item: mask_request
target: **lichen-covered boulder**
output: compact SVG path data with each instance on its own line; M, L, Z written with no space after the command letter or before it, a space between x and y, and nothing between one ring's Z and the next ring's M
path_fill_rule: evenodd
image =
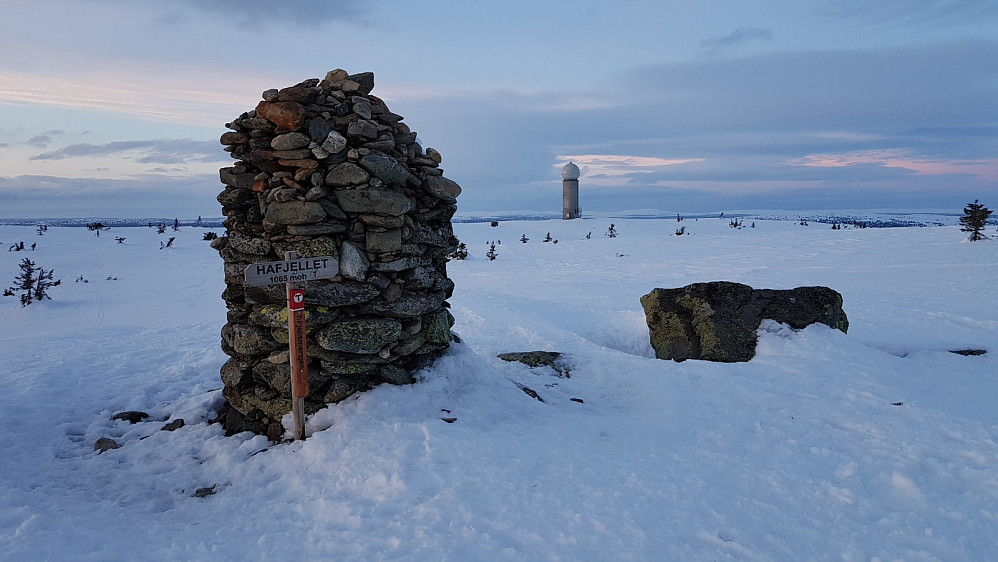
M650 335L651 344L658 358L675 360L696 359L723 362L736 362L747 361L754 357L757 339L756 332L763 318L789 324L792 328L801 329L813 323L822 323L845 332L848 328L848 321L844 310L842 296L828 287L802 287L786 290L754 289L747 285L724 281L692 284L685 287L672 289L657 288L640 298Z

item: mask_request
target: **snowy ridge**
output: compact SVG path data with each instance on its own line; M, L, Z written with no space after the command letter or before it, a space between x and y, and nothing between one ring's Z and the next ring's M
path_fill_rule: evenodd
M208 421L221 400L219 330L225 318L221 261L196 228L158 234L152 228L121 229L124 243L77 228L51 229L39 237L33 226L0 226L0 244L37 243L36 251L2 253L0 279L6 287L25 256L64 279L49 300L21 308L15 298L0 298L0 428L0 550L11 560L79 559L598 560L988 560L998 548L998 412L992 402L998 391L998 241L967 243L957 227L832 230L823 225L756 219L756 227L730 228L726 219L597 218L459 223L454 228L472 255L447 268L457 287L451 303L462 341L411 387L382 386L309 417L307 441L274 445L249 433L229 438ZM760 325L757 357L744 364L654 360L638 298L651 288L727 279L769 289L822 284L842 292L850 324L848 335L818 324L798 332L771 322ZM496 353L537 349L562 351L571 367L570 376L500 360ZM146 410L151 419L133 425L109 418L119 410ZM92 444L105 435L122 446L98 455ZM180 417L186 426L170 433L159 428ZM960 356L950 350L986 349L984 356ZM483 257L491 242L498 242L495 262ZM195 490L214 486L214 494L195 498ZM172 248L158 249L168 236L177 237ZM604 236L612 221L618 236Z

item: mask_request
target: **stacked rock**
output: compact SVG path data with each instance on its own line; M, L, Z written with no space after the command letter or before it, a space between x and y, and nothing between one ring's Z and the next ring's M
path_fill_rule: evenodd
M323 80L312 79L284 89L266 91L257 107L229 123L220 141L238 162L219 171L225 188L219 195L227 235L212 242L224 261L226 289L222 296L228 307L227 323L222 330L222 350L231 357L220 370L228 405L223 420L228 433L247 430L279 437L281 416L292 410L285 285L255 287L243 285L245 267L252 263L283 260L288 250L301 257L330 256L338 258L339 274L331 280L308 281L305 293L310 393L306 400L307 413L383 382L400 384L413 383L413 373L433 361L450 343L453 318L447 309L454 285L446 273L447 257L457 246L450 221L462 188L442 175L440 154L429 147L424 151L407 125L371 92L374 86L373 72L351 75L339 68L328 73Z

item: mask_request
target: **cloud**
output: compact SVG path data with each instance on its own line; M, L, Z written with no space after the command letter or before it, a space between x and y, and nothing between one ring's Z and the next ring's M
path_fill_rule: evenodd
M670 159L658 157L612 154L579 154L560 156L559 161L572 161L580 167L583 180L600 178L606 181L636 173L644 174L654 172L668 167L699 162L703 159L689 158L676 158Z
M699 45L702 48L708 49L708 52L713 53L720 51L722 49L755 40L771 40L773 36L772 30L754 27L743 27L735 30L725 36L719 37L715 36L702 40Z
M221 189L217 174L178 178L151 175L137 180L114 180L90 178L70 178L43 176L0 177L0 196L5 201L0 213L1 218L57 218L76 217L169 218L176 217L217 216L221 213L215 196Z
M367 7L369 3L358 0L283 0L276 2L269 0L181 0L175 4L182 4L186 7L233 19L242 24L250 23L265 27L275 22L299 26L314 27L327 23L339 21L350 22L359 22L368 12ZM126 3L143 10L162 9L165 4L159 0L107 0L116 3ZM165 21L179 21L184 19L187 14L180 12L170 12Z
M701 59L686 63L652 65L632 71L624 80L645 117L643 130L664 126L674 134L729 130L774 131L837 131L886 133L941 125L967 127L998 122L998 106L993 102L998 94L998 41L984 41L899 48L782 52L734 59Z
M178 164L183 163L225 161L225 156L216 142L185 139L161 139L146 141L117 141L101 145L82 143L73 144L56 150L32 156L28 160L58 160L70 158L118 157L125 158L134 158L136 162L151 164Z
M38 148L46 148L52 141L52 139L49 135L43 134L37 135L26 141L27 144Z
M962 23L981 23L998 17L998 4L991 0L879 0L872 2L866 0L828 0L814 8L818 16L829 19L891 27L905 26L924 27L929 26L934 27Z

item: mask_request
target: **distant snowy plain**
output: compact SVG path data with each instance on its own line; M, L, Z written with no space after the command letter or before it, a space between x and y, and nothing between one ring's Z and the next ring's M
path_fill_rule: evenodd
M0 300L0 559L11 560L908 560L995 560L998 544L998 240L969 243L957 226L831 230L828 224L744 218L744 228L730 228L728 218L648 219L632 217L456 223L472 256L448 265L457 288L450 303L462 341L409 387L382 386L308 417L308 440L275 445L250 433L229 437L209 422L221 401L219 330L225 321L221 260L201 235L209 229L185 226L179 231L116 227L96 235L81 227L53 227L39 236L34 227L0 225L0 251L21 240L36 251L0 253L0 286L10 285L24 256L63 279L49 300L22 308L15 297ZM757 356L745 364L655 360L638 298L652 289L713 280L737 281L762 289L824 284L841 292L850 323L848 335L817 324L799 332L768 321L760 327ZM570 377L497 359L496 353L529 350L563 351L571 367ZM134 425L110 417L121 410L144 410L152 417ZM98 455L92 445L106 435L122 446ZM159 428L180 417L187 425L170 433ZM977 357L950 353L962 349L988 350ZM497 241L495 262L484 257L491 241ZM214 486L214 495L195 497L195 490ZM618 237L604 236L612 221ZM536 390L543 404L520 389Z

